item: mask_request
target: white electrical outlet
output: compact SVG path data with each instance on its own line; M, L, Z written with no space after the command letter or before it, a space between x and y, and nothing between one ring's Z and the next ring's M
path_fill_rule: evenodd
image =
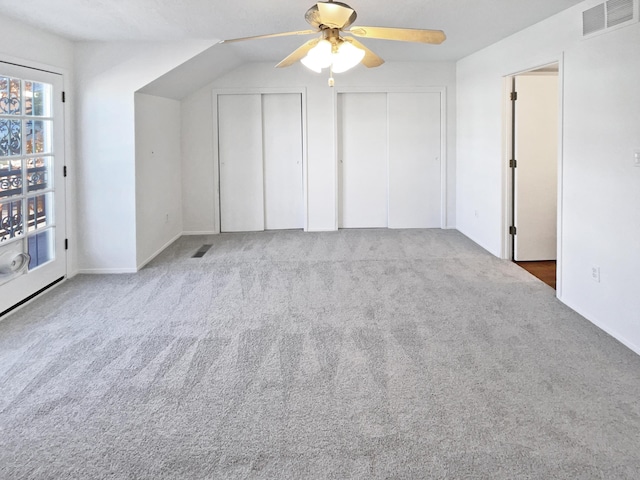
M634 153L634 163L635 167L640 167L640 150L636 150Z
M593 268L592 266L591 272L592 278L595 282L600 283L600 267L594 266Z

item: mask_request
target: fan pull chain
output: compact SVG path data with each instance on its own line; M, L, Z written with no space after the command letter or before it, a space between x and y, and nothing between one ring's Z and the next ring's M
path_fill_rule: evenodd
M335 83L333 75L333 67L331 64L330 69L330 76L328 80L328 86L330 87L334 87Z

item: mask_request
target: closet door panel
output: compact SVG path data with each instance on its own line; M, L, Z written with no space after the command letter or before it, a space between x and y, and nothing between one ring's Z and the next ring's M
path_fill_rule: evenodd
M343 93L338 95L338 100L339 202L339 228L372 228L387 227L387 93Z
M262 135L261 94L243 94L241 95L218 95L218 137L220 180L220 212L222 232L260 231L264 230L263 150Z
M441 109L440 94L436 92L415 92L411 93L389 93L389 228L441 228Z
M303 162L302 127L302 94L263 94L262 99L264 162L264 206L265 230L292 229L304 229L303 175L302 166Z

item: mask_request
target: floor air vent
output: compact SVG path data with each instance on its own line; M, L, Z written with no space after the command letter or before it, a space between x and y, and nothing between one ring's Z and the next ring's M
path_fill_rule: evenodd
M610 0L604 3L599 4L583 12L582 16L583 24L583 37L588 37L594 34L603 32L611 28L637 21L635 17L636 8L635 7L635 0Z
M192 257L193 258L202 258L212 246L213 245L206 245L206 244L201 247L198 250Z

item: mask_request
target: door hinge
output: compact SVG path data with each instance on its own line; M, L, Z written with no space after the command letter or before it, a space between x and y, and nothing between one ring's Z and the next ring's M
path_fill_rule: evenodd
M67 166L65 166L67 165L63 166L63 176L66 177L67 177Z
M515 235L517 234L517 230L515 226L510 226L509 229L509 234L511 235Z
M512 101L516 101L518 99L518 95L517 92L513 91L515 92L511 92L510 96L510 100Z
M509 167L512 168L517 168L517 160L513 159L509 161Z
M62 102L65 103L66 101L66 94L63 90L61 94Z
M65 247L65 250L68 250L69 246L68 238L67 240L66 238L64 243Z

